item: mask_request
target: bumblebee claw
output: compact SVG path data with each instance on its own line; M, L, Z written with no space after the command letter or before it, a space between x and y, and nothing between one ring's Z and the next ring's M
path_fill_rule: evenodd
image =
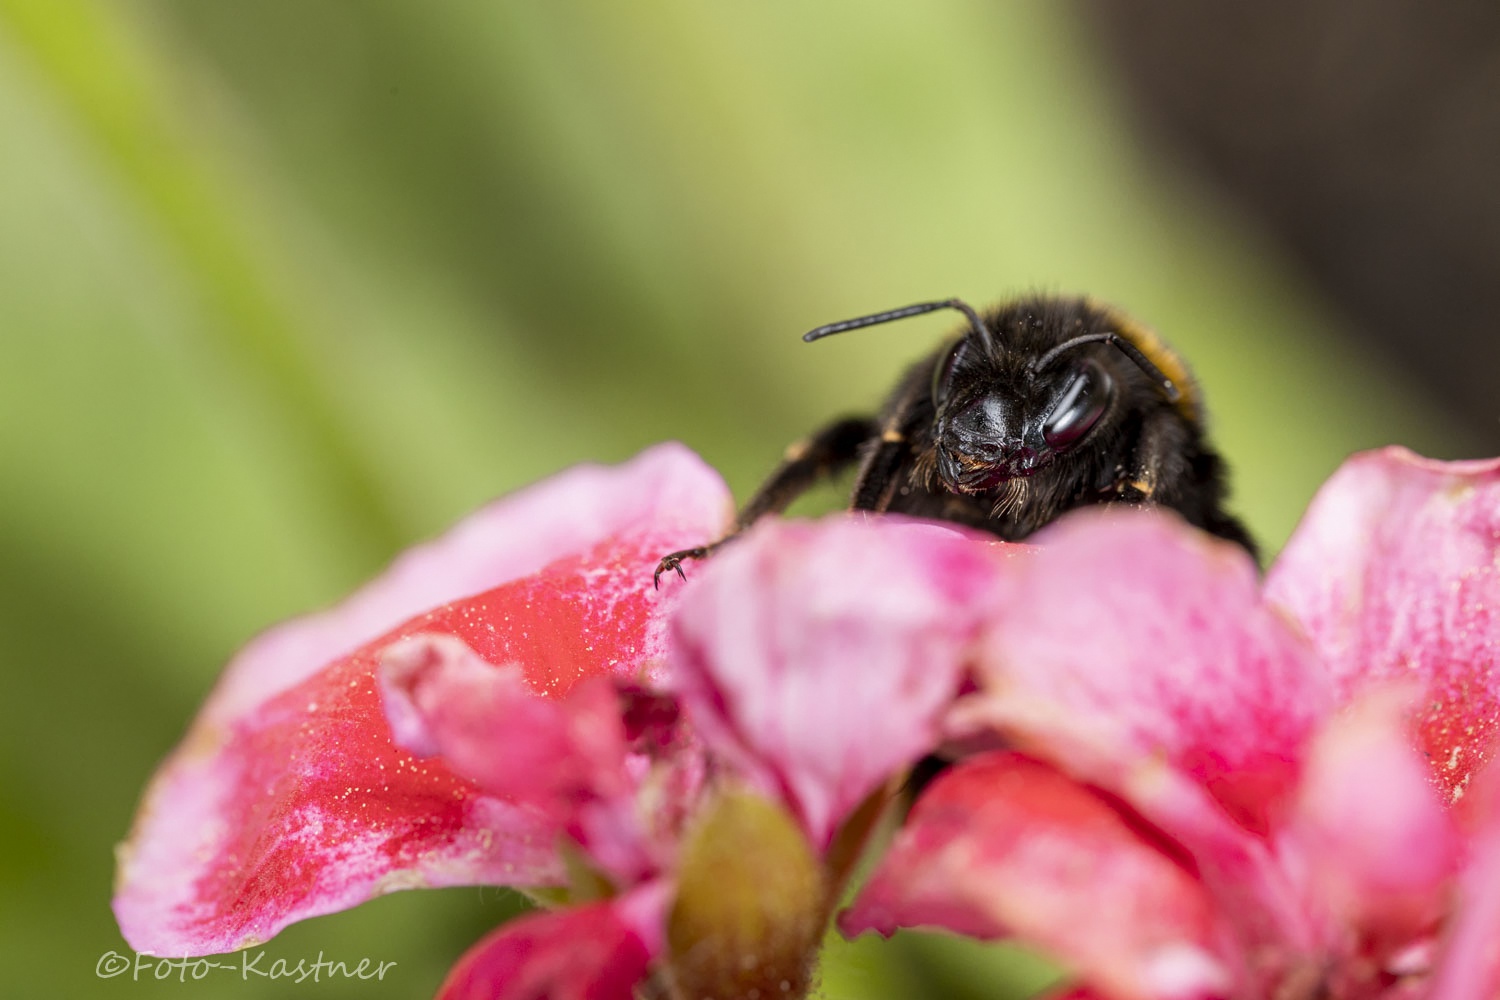
M712 546L678 551L665 556L658 562L653 575L653 582L656 589L660 590L660 579L663 573L674 570L681 580L686 581L687 577L682 565L683 561L689 559L700 559L706 557L711 550Z

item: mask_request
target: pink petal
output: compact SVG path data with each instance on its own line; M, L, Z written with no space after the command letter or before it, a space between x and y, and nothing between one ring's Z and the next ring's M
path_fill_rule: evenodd
M714 558L687 590L673 625L674 683L705 743L725 756L765 794L791 804L815 844L825 847L841 820L885 779L935 746L939 713L956 691L968 646L985 606L982 598L998 572L1001 546L942 527L889 518L872 520L838 517L816 522L765 522Z
M1296 616L1335 675L1344 699L1370 680L1392 679L1417 683L1427 691L1427 705L1419 720L1418 746L1428 755L1436 779L1452 800L1460 799L1471 776L1495 756L1500 734L1500 485L1500 460L1453 462L1428 461L1398 447L1354 456L1325 484L1267 578L1266 594Z
M504 801L523 804L546 816L555 829L569 831L610 871L632 883L650 871L645 832L636 821L633 799L634 783L627 774L627 749L620 699L606 678L587 679L560 698L541 697L526 683L522 671L511 664L497 666L480 659L466 644L450 635L418 635L387 648L381 663L380 686L396 743L422 756L439 756L448 768Z
M1310 905L1330 915L1330 927L1357 931L1363 948L1388 953L1432 930L1448 906L1448 884L1458 863L1460 843L1450 815L1429 780L1426 762L1412 747L1404 720L1409 700L1400 690L1383 690L1364 696L1356 705L1330 722L1313 743L1282 852L1302 874Z
M538 884L558 879L553 829L541 814L486 795L437 761L421 761L393 745L373 677L381 649L402 638L421 633L451 633L492 663L516 663L536 691L561 695L580 679L605 672L624 677L651 670L663 654L665 626L650 574L660 554L701 541L719 531L727 497L717 477L677 446L663 446L618 469L578 469L490 507L438 542L409 554L345 605L269 632L239 655L180 747L156 774L121 856L114 908L124 936L137 950L178 955L234 950L263 941L294 920L338 910L395 888L476 883ZM451 595L455 584L493 589L397 624L419 602Z
M1492 764L1474 778L1471 814L1477 824L1471 843L1467 866L1459 880L1455 917L1449 927L1445 950L1434 978L1430 995L1431 1000L1467 1000L1472 997L1500 997L1500 764Z
M1262 836L1276 825L1296 782L1298 761L1312 731L1332 709L1332 693L1307 644L1260 600L1255 566L1240 549L1190 529L1167 514L1131 510L1084 512L1061 521L1040 535L1037 554L1006 576L980 659L981 692L954 720L997 725L1014 738L1024 729L1026 748L1052 761L1068 757L1067 767L1085 767L1089 759L1112 769L1163 763L1196 779L1243 827Z
M612 685L602 678L589 679L557 699L540 695L527 684L523 672L512 664L494 665L478 657L464 642L451 636L420 634L387 647L381 661L380 686L396 743L423 756L440 756L451 770L475 782L485 791L526 803L544 812L570 814L577 801L628 791L624 768L626 749L620 707Z
M320 671L328 662L388 633L394 626L422 612L535 573L564 556L586 552L619 535L652 531L682 547L720 536L733 514L732 500L719 475L681 444L661 443L619 466L580 465L495 501L464 519L436 540L406 550L378 577L331 609L282 624L257 637L235 656L201 713L214 721L230 720Z
M629 898L524 916L497 929L472 947L449 972L436 997L442 1000L633 1000L635 987L645 978L653 952L633 925L637 918ZM658 928L663 921L664 898L655 893L654 918Z
M1232 977L1228 966L1218 955L1211 902L1195 877L1135 820L1105 799L1047 766L1014 753L996 752L967 760L943 773L920 799L877 872L839 924L847 935L873 929L889 936L899 927L938 926L976 937L1015 936L1055 954L1101 994L1123 998L1224 996Z

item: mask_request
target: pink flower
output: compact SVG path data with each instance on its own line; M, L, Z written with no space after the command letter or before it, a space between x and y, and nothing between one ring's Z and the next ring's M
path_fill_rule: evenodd
M898 518L766 523L660 594L650 584L657 556L721 533L730 513L721 481L688 452L664 445L617 469L578 469L489 507L332 611L270 631L235 659L182 745L154 780L122 859L115 912L134 948L178 956L248 947L288 924L398 888L475 883L557 888L570 904L507 923L474 946L450 973L442 997L628 997L645 981L692 996L803 995L824 926L884 806L910 765L943 743L971 754L931 784L842 926L849 932L920 925L1029 940L1070 962L1082 991L1110 997L1489 996L1500 986L1500 833L1495 604L1500 595L1500 463L1438 464L1391 452L1355 459L1324 491L1263 589L1246 557L1159 514L1094 512L1058 524L1034 551Z
M1443 464L1394 449L1355 457L1326 485L1262 587L1244 554L1158 515L1100 511L1067 519L1040 537L1038 553L1004 573L973 673L977 690L956 702L947 724L966 746L991 745L941 775L918 801L888 856L841 923L847 933L927 924L981 937L1016 936L1049 950L1071 967L1084 994L1124 998L1233 997L1492 997L1500 990L1500 617L1500 461Z
M642 682L659 677L666 644L663 610L671 600L648 585L658 555L722 531L732 510L719 477L679 446L661 446L616 469L581 467L489 506L436 542L408 551L382 576L332 610L280 626L256 639L234 659L180 746L151 782L129 841L121 848L115 911L125 937L137 950L174 955L235 950L265 940L293 921L345 908L392 889L482 883L531 887L561 883L565 864L557 849L559 812L496 795L445 759L420 757L393 740L375 678L381 658L404 641L462 648L537 694L601 715L601 696L588 680L607 677ZM419 742L418 719L400 718L406 743ZM617 745L590 748L607 757Z
M476 944L449 975L442 997L627 996L647 976L665 976L686 995L803 995L833 906L896 777L934 745L996 579L994 547L942 526L850 520L764 525L695 573L690 587L652 587L657 556L722 532L730 509L720 480L685 450L665 445L618 469L577 469L485 509L438 542L414 551L337 609L272 630L237 656L182 744L153 781L121 860L115 914L132 947L159 954L198 954L249 947L294 922L398 888L475 883L561 888L576 904L512 921Z

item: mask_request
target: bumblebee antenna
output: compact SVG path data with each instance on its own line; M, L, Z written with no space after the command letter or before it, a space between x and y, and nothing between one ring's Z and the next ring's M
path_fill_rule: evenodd
M961 312L968 318L972 331L977 334L986 351L993 354L995 347L993 336L973 308L958 298L921 303L879 313L820 326L804 334L802 339L809 343L827 336L861 328L890 322L943 309L954 309Z
M1031 367L1033 372L1043 370L1060 355L1074 348L1088 343L1103 342L1116 347L1162 388L1169 402L1176 403L1180 397L1180 392L1175 383L1158 368L1155 364L1130 341L1115 332L1083 335L1067 341L1049 350L1033 363Z

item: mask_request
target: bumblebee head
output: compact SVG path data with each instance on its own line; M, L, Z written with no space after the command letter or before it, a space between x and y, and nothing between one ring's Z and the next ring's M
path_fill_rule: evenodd
M963 336L944 353L934 367L930 393L935 413L933 432L937 474L951 492L971 494L988 492L1009 479L1029 477L1087 440L1116 397L1116 383L1105 367L1092 357L1049 352L1049 357L1018 358L991 355L971 336Z
M957 298L919 304L819 327L804 335L806 341L942 309L954 309L965 314L970 327L939 355L933 368L930 395L933 412L932 432L936 473L952 493L982 494L1009 480L1031 476L1087 441L1117 398L1119 381L1095 353L1078 349L1101 343L1116 348L1155 384L1170 404L1180 401L1178 386L1127 337L1114 330L1087 332L1067 339L1050 333L1039 341L1033 336L1018 337L1015 343L1002 342L975 310ZM1106 322L1114 317L1100 312Z

